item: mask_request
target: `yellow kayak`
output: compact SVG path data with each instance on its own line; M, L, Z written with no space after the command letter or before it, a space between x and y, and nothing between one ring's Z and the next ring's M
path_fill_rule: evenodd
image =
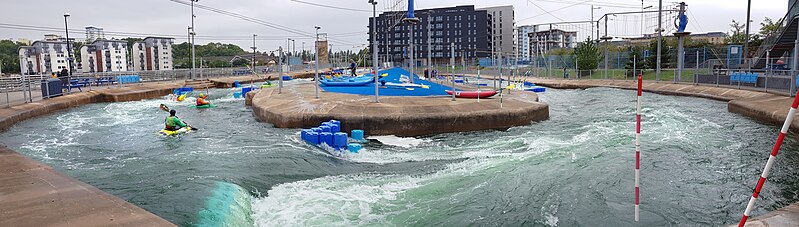
M170 130L162 129L159 133L162 135L168 136L179 135L183 134L188 133L191 131L191 127L187 127L189 126L176 130Z

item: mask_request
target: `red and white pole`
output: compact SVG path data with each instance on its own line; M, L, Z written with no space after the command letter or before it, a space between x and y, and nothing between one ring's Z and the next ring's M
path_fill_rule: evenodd
M799 105L799 90L796 95L780 132L777 138L777 140L772 150L769 158L758 181L751 198L741 219L738 226L743 227L751 212L764 184L768 176L769 172L775 161L778 153L791 124L793 120L796 110Z
M639 188L640 166L640 144L641 122L641 107L642 85L642 76L640 73L638 77L637 96L636 124L636 127L635 156L636 160L635 165L635 222L639 221L639 204L640 200L639 193Z

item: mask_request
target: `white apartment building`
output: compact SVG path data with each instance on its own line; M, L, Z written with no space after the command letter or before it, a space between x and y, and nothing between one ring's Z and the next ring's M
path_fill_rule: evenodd
M148 37L141 41L135 42L132 47L130 47L132 55L132 71L142 71L165 70L172 70L173 68L172 46L174 42L174 38L160 37Z
M99 72L113 72L128 71L127 46L127 42L122 40L97 40L80 48L82 72L90 73Z
M491 15L491 28L493 34L491 35L492 51L495 52L502 52L505 57L516 54L514 41L515 15L514 9L512 5L507 6L502 6L483 8L477 10L486 10L489 15Z
M531 51L530 51L533 56L539 56L548 52L553 49L564 48L574 48L577 37L577 32L567 31L562 30L558 29L552 29L550 30L546 30L531 32L528 36L530 41L531 47Z
M86 38L86 42L91 42L97 40L101 40L105 39L103 28L96 27L90 26L86 26L88 27L85 27Z
M530 48L530 40L528 34L536 31L536 27L531 25L527 25L523 26L516 27L516 33L517 31L516 38L517 36L516 43L517 47L516 48L517 56L519 56L519 60L526 61L530 61L532 60Z
M23 46L19 48L20 72L23 75L29 75L48 74L61 71L63 69L69 70L69 65L67 51L67 46L66 42L56 41L34 41L31 46Z

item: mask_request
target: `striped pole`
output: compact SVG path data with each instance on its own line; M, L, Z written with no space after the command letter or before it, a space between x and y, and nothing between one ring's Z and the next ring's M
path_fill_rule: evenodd
M790 126L791 122L793 121L794 115L799 104L799 90L796 95L785 121L779 134L776 142L772 150L769 158L758 181L751 198L741 219L738 226L743 227L750 214L759 195L768 175L770 170L774 163L781 146Z
M635 156L636 160L635 165L635 210L634 214L636 223L639 220L639 204L640 200L639 193L639 188L640 166L640 143L641 121L641 107L642 85L642 76L643 75L639 74L637 88L637 99L636 122L636 131L635 152Z

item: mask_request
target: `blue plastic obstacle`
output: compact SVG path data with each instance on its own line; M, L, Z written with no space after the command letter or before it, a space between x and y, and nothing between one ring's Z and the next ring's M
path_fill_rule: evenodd
M378 89L381 96L447 96L446 90L451 90L450 87L432 82L427 80L423 80L416 74L413 75L415 86L383 86L383 83L402 84L400 78L404 77L409 77L410 73L404 69L398 68L393 68L378 71L380 85ZM374 95L375 90L373 82L365 83L364 85L352 86L328 86L322 85L321 88L328 92L332 92L361 95ZM353 82L370 81L374 80L374 74L366 74L362 76L353 78Z
M307 129L301 129L301 139L308 143L326 151L332 155L340 157L348 152L357 153L362 149L362 144L353 143L351 144L346 132L340 132L341 126L341 122L337 120L333 120L324 122L318 127ZM352 139L357 142L363 141L363 130L353 130L353 136L359 136Z

